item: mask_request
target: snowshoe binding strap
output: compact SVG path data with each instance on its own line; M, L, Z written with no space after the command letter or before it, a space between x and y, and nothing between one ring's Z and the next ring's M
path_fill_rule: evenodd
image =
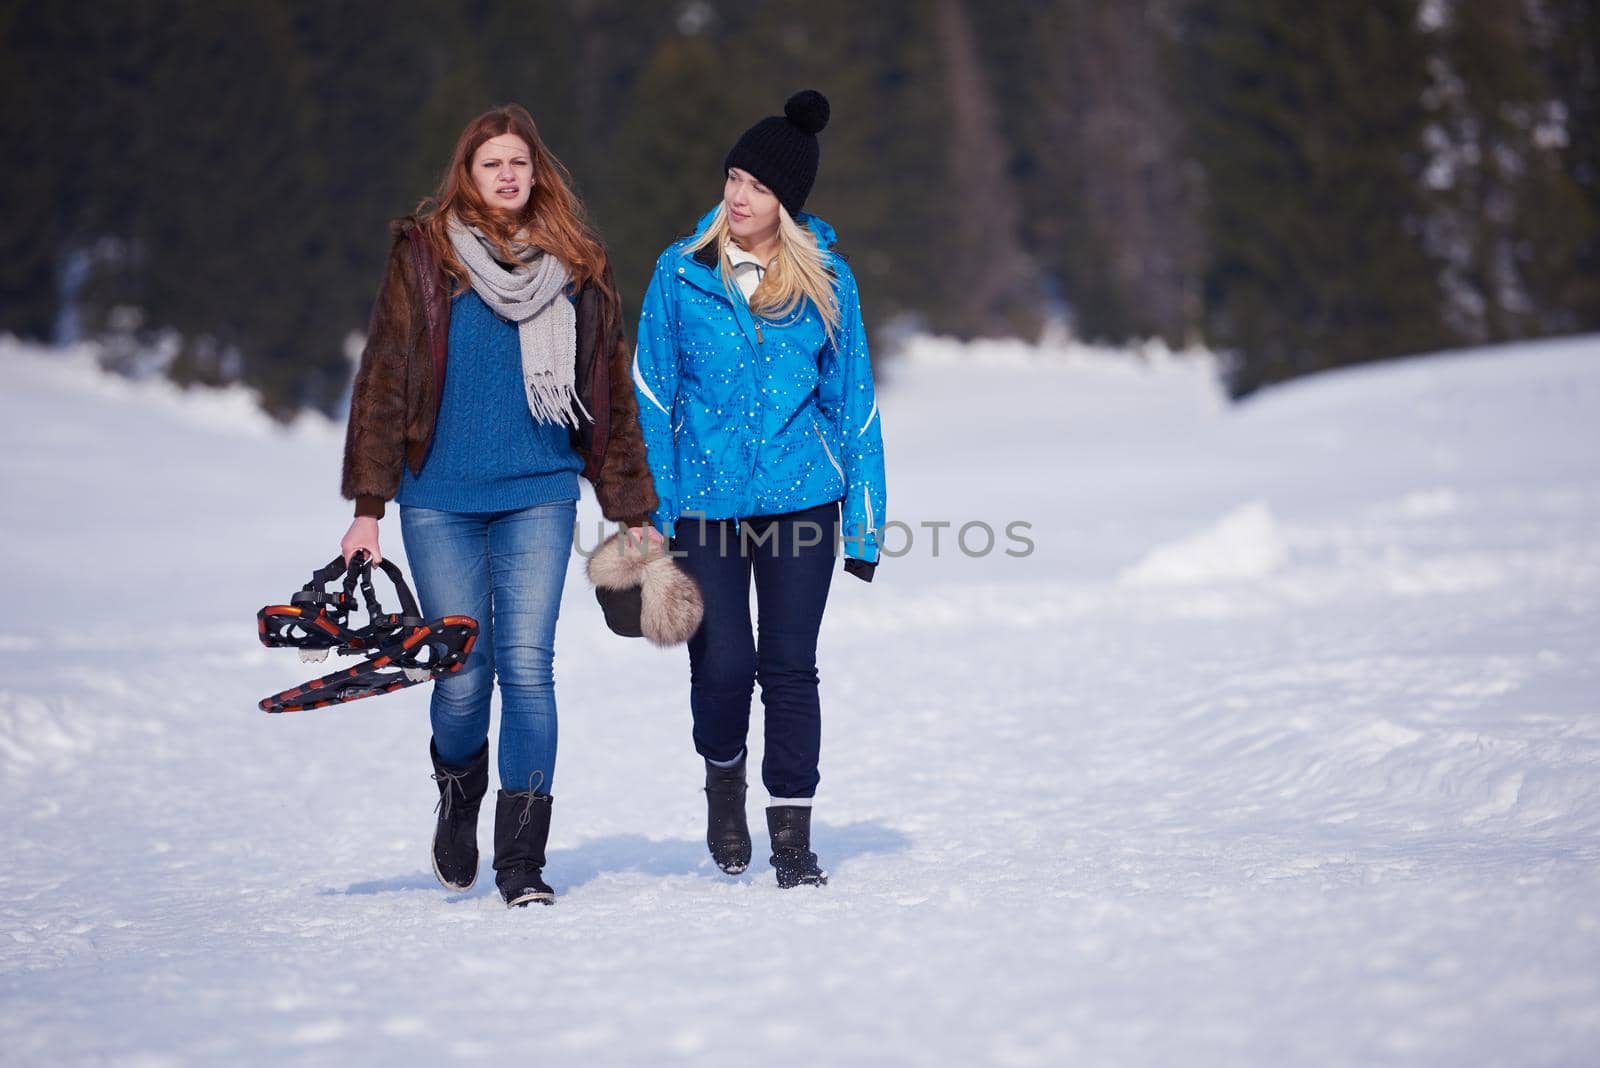
M477 637L477 622L468 616L450 616L426 622L400 567L385 559L379 565L394 586L400 605L399 613L384 613L373 586L371 560L366 551L358 551L347 565L341 555L317 570L288 605L268 605L258 612L259 638L266 647L295 647L303 660L324 660L330 650L342 655L368 656L367 664L336 672L260 701L261 709L276 713L324 706L392 691L457 671L463 666ZM364 627L351 627L349 620L359 584L368 619ZM328 586L342 578L342 587L330 592Z
M384 614L373 587L369 554L359 550L347 566L341 556L314 572L310 581L291 597L289 605L268 605L258 612L259 639L268 647L293 647L313 653L336 650L342 653L356 653L376 648L394 635L423 622L417 602L399 567L387 559L379 564L394 586L402 609L398 614ZM368 626L353 630L348 624L349 614L356 604L354 590L359 582L368 617ZM329 593L326 587L343 576L343 588Z
M371 558L365 550L360 550L354 555L346 573L344 590L348 595L358 580L369 616L374 620L383 615L371 579ZM379 562L379 566L392 583L400 600L401 610L397 617L410 621L421 621L421 612L401 569L388 559ZM330 564L330 568L340 563L336 560Z

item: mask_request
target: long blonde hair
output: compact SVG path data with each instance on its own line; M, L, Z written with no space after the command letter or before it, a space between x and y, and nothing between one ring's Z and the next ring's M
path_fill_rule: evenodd
M833 341L840 322L840 311L834 287L834 274L813 233L793 220L786 209L779 205L779 244L777 256L749 301L752 312L770 319L787 318L808 298L816 306L822 317L829 341ZM702 234L684 250L689 255L711 246L717 250L722 278L730 296L735 288L731 264L725 250L731 234L726 204L722 202Z

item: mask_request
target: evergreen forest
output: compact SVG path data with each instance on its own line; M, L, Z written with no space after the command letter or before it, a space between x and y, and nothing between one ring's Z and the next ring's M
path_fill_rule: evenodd
M806 206L838 228L880 353L911 332L1034 339L1052 322L1089 341L1161 340L1224 352L1234 394L1328 367L1452 346L1600 330L1600 0L806 0L205 0L27 3L0 2L0 205L0 332L61 344L95 339L111 367L191 383L246 382L283 418L305 407L338 414L387 251L389 220L413 210L437 185L459 129L486 107L511 100L528 106L610 248L625 301L635 309L656 254L717 201L722 157L742 130L801 88L820 88L833 102L818 181Z

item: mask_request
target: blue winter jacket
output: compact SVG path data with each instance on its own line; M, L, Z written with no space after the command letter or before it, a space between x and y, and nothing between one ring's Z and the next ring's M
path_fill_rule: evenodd
M781 322L754 316L738 287L726 288L713 249L692 256L685 250L713 219L714 211L702 217L694 235L674 243L659 258L643 302L634 367L640 419L659 504L651 519L669 536L681 515L723 519L787 513L841 499L843 549L847 556L876 564L886 499L882 436L856 280L842 257L832 250L836 232L823 220L803 213L796 220L813 231L833 273L841 318L835 341L829 341L821 314L810 300Z

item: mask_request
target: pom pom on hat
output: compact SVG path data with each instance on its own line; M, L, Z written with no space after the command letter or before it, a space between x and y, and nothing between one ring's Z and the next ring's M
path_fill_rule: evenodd
M829 102L825 96L816 90L802 90L789 98L785 105L784 111L788 120L808 133L815 135L825 128L831 116L831 110Z

